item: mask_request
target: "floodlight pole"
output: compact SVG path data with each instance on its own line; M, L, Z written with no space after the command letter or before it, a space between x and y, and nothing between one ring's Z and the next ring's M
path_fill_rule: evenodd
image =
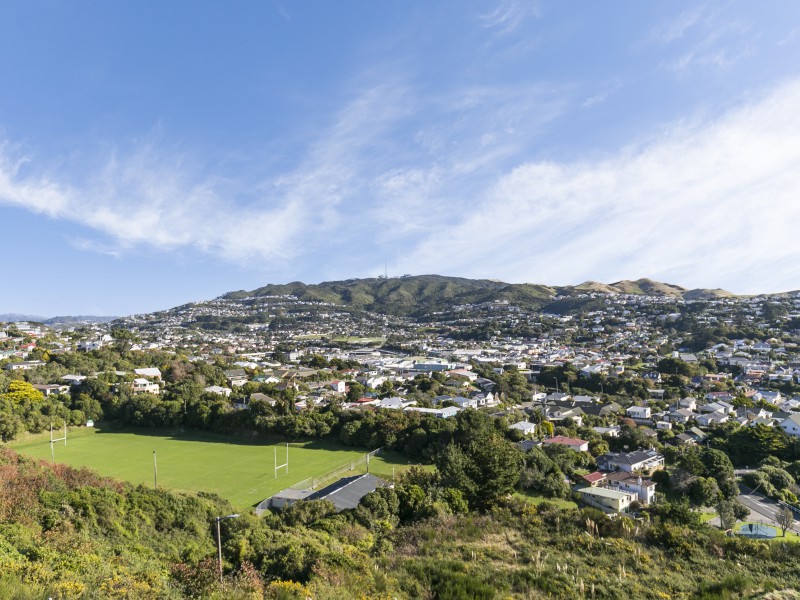
M218 551L218 557L219 575L220 583L224 582L223 581L223 565L222 560L221 537L220 524L221 520L227 519L231 519L236 518L240 516L239 514L233 514L225 516L219 516L215 517L216 524L216 528Z
M157 463L156 450L153 450L154 470L154 489L157 489Z

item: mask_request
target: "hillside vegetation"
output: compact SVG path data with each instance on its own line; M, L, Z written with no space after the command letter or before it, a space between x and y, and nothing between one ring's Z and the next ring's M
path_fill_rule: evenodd
M264 299L275 296L292 295L302 301L325 302L378 312L401 315L407 315L448 309L455 305L506 301L525 308L541 309L560 296L575 296L588 293L658 295L674 297L706 298L732 295L724 290L687 290L678 286L642 279L635 281L622 281L611 284L588 282L575 286L558 287L534 284L511 284L494 280L477 280L436 275L423 275L394 278L374 278L327 282L312 285L296 282L280 285L269 285L250 291L239 291L226 294L223 298L234 300L247 298Z
M593 509L558 510L555 505L508 498L480 511L467 511L458 494L445 493L431 474L418 473L394 489L371 493L356 510L337 514L327 501L308 502L260 519L246 514L222 522L222 538L225 578L220 584L216 561L214 517L231 513L228 503L211 495L185 496L115 482L81 470L24 459L6 449L0 453L0 597L5 599L74 598L250 598L316 599L387 598L473 599L518 598L797 598L789 589L800 588L800 544L772 543L725 538L679 507L663 506L650 523L621 518L611 519Z

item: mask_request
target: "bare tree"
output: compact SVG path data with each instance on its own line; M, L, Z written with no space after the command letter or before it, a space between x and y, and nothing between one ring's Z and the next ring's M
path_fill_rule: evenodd
M783 537L785 537L787 529L789 529L792 527L794 520L794 516L792 510L785 506L777 511L775 519L776 524L781 528Z

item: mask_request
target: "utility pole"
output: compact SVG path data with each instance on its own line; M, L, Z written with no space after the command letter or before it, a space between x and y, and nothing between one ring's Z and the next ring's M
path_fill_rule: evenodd
M224 582L223 581L223 565L222 560L221 537L220 524L221 520L237 518L241 515L237 514L232 514L225 516L219 516L215 517L216 524L216 528L218 551L218 559L219 575L220 583Z

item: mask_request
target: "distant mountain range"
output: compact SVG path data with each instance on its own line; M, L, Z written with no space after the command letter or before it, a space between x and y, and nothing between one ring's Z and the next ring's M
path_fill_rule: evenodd
M536 284L511 284L494 280L477 280L436 275L422 275L393 278L374 278L327 282L310 285L299 282L266 286L250 291L237 291L223 295L224 299L239 300L249 298L266 300L270 297L292 295L303 301L322 302L393 314L412 314L445 309L454 305L506 301L520 306L561 313L566 305L584 304L579 297L588 293L655 295L691 300L734 297L732 293L718 289L687 289L674 285L643 279L606 284L589 281L576 286L551 286Z
M28 315L11 313L0 314L0 322L10 323L21 322L31 322L42 323L46 325L57 325L87 323L107 323L119 318L115 316L95 316L89 315L67 316L58 316L49 318L35 315Z

